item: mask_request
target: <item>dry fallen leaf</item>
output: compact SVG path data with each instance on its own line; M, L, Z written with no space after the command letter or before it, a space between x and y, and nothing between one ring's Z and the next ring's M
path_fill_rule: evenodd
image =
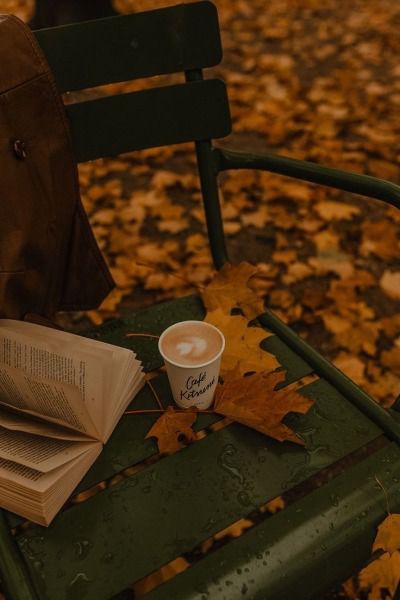
M389 368L391 372L397 375L400 375L400 347L394 347L389 350L382 351L381 356L381 361L380 361L382 365Z
M381 600L383 591L386 595L384 597L394 600L396 591L400 583L400 514L389 514L383 522L379 525L377 534L372 548L372 552L381 551L385 552L360 572L358 578L359 588L368 593L368 600ZM354 587L347 586L346 589L353 589Z
M342 351L338 356L333 359L333 364L341 370L357 384L363 386L365 382L365 365L363 361L358 357L348 353Z
M360 250L361 255L366 256L373 254L382 259L391 259L399 256L400 246L397 234L397 229L394 223L387 220L381 221L367 221L361 225L363 235Z
M256 371L271 370L277 368L279 364L275 356L265 351L260 348L260 342L272 334L259 327L249 327L247 319L240 315L231 316L224 314L220 308L207 313L205 320L220 329L224 335L226 344L221 363L221 374L225 374L229 371L238 366L241 373Z
M210 550L216 541L222 540L227 537L235 538L239 537L248 529L252 527L254 523L248 519L240 519L231 525L218 532L213 536L203 541L201 545L201 552L206 553Z
M285 507L285 501L283 497L282 496L278 496L265 504L261 506L260 506L258 510L262 513L268 512L269 513L274 514L279 511L284 509Z
M224 383L217 386L214 410L221 414L280 441L288 440L300 444L304 443L295 433L282 423L282 419L290 412L307 413L313 401L293 390L275 390L276 385L285 379L285 372L261 372L246 376L242 376L238 367L224 375Z
M359 573L359 581L361 589L368 590L368 600L381 600L382 596L381 594L382 590L387 590L390 595L385 598L395 600L395 593L400 582L400 552L398 551L391 555L387 552L371 563Z
M335 202L327 201L322 201L315 206L315 210L321 218L327 221L336 220L348 220L353 218L353 216L359 214L360 208L353 205Z
M381 278L379 283L381 287L386 294L386 295L395 300L400 300L400 272L393 272L386 270L383 274Z
M146 439L152 437L156 437L160 454L172 454L186 446L183 442L190 442L197 439L196 434L191 427L196 420L198 411L190 409L178 412L171 405L161 416L151 428L146 435Z
M335 340L338 346L349 350L353 353L357 353L363 351L370 355L376 354L376 343L378 338L380 327L380 323L375 320L365 320L355 311L351 314L352 318L342 316L330 311L322 311L321 316L327 329L335 335Z
M263 302L248 285L249 279L257 273L257 268L246 262L242 262L238 265L225 264L202 293L203 300L206 307L209 311L220 309L224 313L229 315L233 308L240 308L248 319L252 319L264 312L264 307Z
M383 522L379 525L377 534L373 546L372 551L381 550L387 551L391 555L395 552L400 550L400 514L389 514ZM398 574L400 577L400 570Z

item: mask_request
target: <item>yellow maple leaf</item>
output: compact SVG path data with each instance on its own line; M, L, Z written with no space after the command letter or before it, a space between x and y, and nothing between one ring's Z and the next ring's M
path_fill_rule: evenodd
M400 514L391 514L378 526L378 532L375 539L372 550L373 552L377 550L381 549L387 552L391 555L395 552L400 550Z
M264 312L264 305L262 299L257 297L253 290L248 285L249 279L258 272L256 267L246 262L242 262L237 265L225 264L202 293L203 300L206 307L209 311L213 311L219 308L226 314L230 315L232 308L240 308L248 319L253 319Z
M382 288L386 295L395 300L400 300L400 290L399 286L400 282L400 271L393 272L389 270L385 270L379 282L380 287Z
M360 208L356 206L348 204L331 201L324 200L316 204L315 209L321 218L329 222L332 220L351 220L355 214L356 215L360 213Z
M400 583L400 514L390 514L379 526L372 550L373 552L383 550L382 554L359 573L358 578L358 588L368 592L368 600L381 600L382 596L382 589L389 594L389 598L393 599Z
M275 356L265 351L260 348L260 342L272 334L259 327L249 327L247 319L240 315L233 316L224 314L221 308L209 312L206 316L205 321L217 327L224 335L226 344L221 363L221 373L222 375L238 366L240 373L244 373L254 371L273 370L280 366Z
M171 405L153 425L146 435L146 439L152 437L157 438L157 442L160 453L171 454L179 450L185 446L184 441L193 441L197 439L195 432L191 428L197 417L197 411L194 409L189 409L185 411L176 411Z
M368 590L368 600L382 600L381 589L387 590L390 594L389 598L394 599L394 595L400 582L400 552L397 551L392 554L386 552L360 572L359 576L360 588Z

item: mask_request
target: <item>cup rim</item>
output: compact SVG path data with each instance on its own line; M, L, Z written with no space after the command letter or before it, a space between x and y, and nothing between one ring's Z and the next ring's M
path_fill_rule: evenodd
M158 349L164 361L172 365L180 368L189 369L196 369L204 367L209 365L215 361L220 358L225 348L225 338L223 333L215 326L205 321L201 320L195 320L185 320L177 322L171 325L166 329L163 332L159 338L158 343ZM166 356L161 347L162 341L166 334L172 329L177 326L183 323L194 323L198 324L200 323L213 329L218 333L221 339L222 343L221 347L217 354L211 359L205 362L199 363L189 364L183 364L173 360Z

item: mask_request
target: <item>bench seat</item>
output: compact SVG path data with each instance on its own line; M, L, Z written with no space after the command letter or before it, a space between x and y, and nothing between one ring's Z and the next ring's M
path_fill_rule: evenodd
M193 563L188 569L146 595L150 599L194 600L235 598L270 599L293 597L288 590L296 589L296 599L312 598L350 575L368 560L377 525L386 517L386 500L380 484L388 491L393 511L400 509L400 449L383 430L325 379L316 376L300 390L316 401L307 415L290 415L290 424L305 439L306 449L288 442L280 443L237 423L229 423L171 456L159 456L154 439L143 439L159 414L124 415L101 455L74 493L80 493L103 481L109 484L83 502L67 504L48 529L34 525L25 526L18 516L3 513L3 527L13 528L14 536L23 564L35 589L31 597L46 600L77 598L105 600L183 554ZM183 319L203 319L205 310L199 297L191 296L154 306L105 324L87 335L91 337L134 349L149 373L163 364L157 349L157 339L149 337L128 337L129 333L147 333L158 335L168 325ZM253 515L258 507L283 494L288 504L283 510L262 519L240 537L222 545L199 559L202 542L240 519ZM275 354L287 371L284 387L311 375L315 371L277 336L269 336L261 346ZM131 409L157 409L158 403L147 385L133 402ZM161 372L151 382L164 406L172 402L165 374ZM198 431L206 429L222 417L208 414L199 416L195 426ZM112 482L114 476L135 465L136 472Z

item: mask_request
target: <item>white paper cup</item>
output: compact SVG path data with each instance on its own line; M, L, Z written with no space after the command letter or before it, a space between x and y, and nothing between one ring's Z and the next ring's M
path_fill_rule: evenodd
M210 324L202 321L182 321L167 328L160 337L158 344L159 351L164 360L170 385L175 402L182 408L187 408L194 406L200 409L207 409L212 403L218 379L220 369L221 357L225 347L225 339L223 335L217 328ZM186 364L180 363L170 358L163 347L163 340L173 329L182 328L184 323L191 324L216 331L219 335L221 342L218 352L207 362Z

